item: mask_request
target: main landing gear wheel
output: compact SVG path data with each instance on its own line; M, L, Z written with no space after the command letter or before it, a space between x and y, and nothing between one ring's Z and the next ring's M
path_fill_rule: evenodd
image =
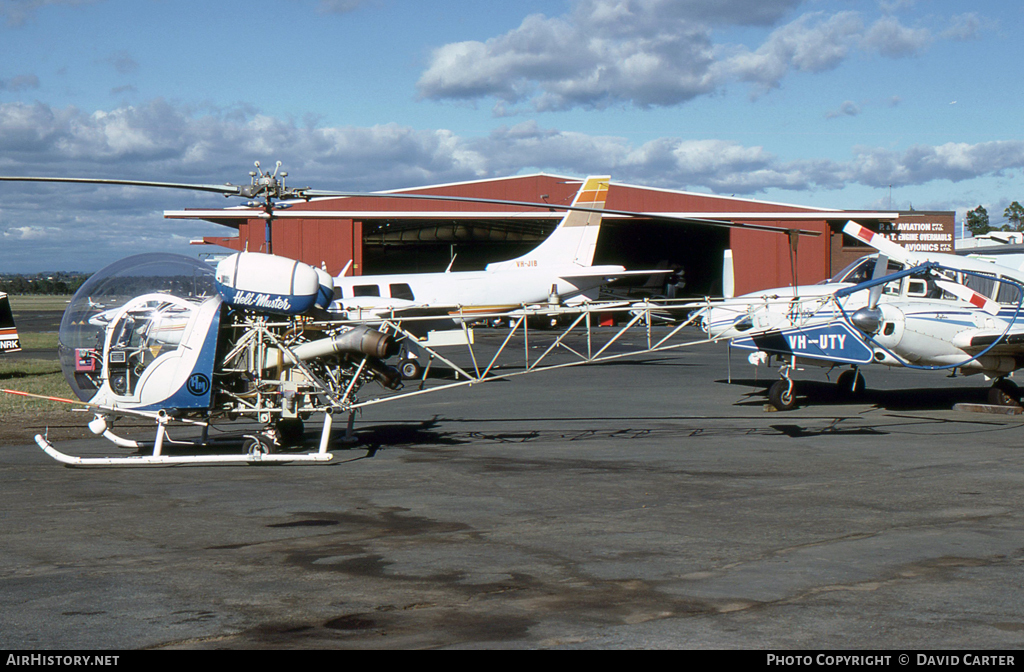
M243 452L248 455L253 457L267 455L273 452L273 444L265 437L254 435L246 435L243 442Z
M988 400L989 404L997 406L1021 406L1021 392L1019 387L1012 381L1005 379L997 379L988 392Z
M866 387L865 379L859 371L853 370L846 370L841 373L836 381L837 389L843 394L849 396L857 396L863 393Z
M413 380L418 379L421 377L423 369L417 361L413 359L408 359L401 363L399 368L401 376L404 380Z
M773 384L769 390L769 401L778 411L787 411L796 408L795 384L789 380L779 380Z

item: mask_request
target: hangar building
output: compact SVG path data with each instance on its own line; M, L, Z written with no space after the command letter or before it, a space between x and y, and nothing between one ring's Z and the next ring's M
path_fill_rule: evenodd
M492 204L376 197L345 197L294 203L290 209L275 211L270 244L272 252L323 267L335 276L348 266L347 275L433 271L482 269L486 263L516 257L534 247L552 231L565 211ZM869 250L841 233L842 226L851 219L900 242L952 253L954 212L890 212L833 210L612 182L607 195L606 209L745 223L818 232L819 236L798 236L795 279L803 285L823 280ZM721 228L606 213L597 247L594 264L621 264L629 269L672 268L684 271L686 296L721 295L723 251L733 250L736 294L790 284L794 279L790 236L771 232ZM570 205L578 189L581 178L547 174L528 175L412 188L381 193L425 194ZM196 243L238 250L267 251L265 219L247 216L249 209L230 208L222 210L184 210L164 213L169 218L203 219L236 229L235 236L206 237Z

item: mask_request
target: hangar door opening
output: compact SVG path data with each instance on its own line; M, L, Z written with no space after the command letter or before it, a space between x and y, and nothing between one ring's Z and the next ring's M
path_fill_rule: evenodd
M730 243L729 229L644 220L617 221L606 218L602 226L595 256L595 264L621 264L630 270L653 269L669 269L678 271L684 286L677 288L677 297L721 296L723 291L722 282L723 256ZM653 293L667 295L664 277L652 281L660 286ZM634 281L633 285L644 285L649 279L643 278Z

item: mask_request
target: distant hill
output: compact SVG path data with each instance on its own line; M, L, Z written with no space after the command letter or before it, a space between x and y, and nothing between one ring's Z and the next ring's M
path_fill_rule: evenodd
M73 294L92 274L73 272L50 272L48 273L26 274L0 274L0 291L14 295L20 294L39 295L62 295Z

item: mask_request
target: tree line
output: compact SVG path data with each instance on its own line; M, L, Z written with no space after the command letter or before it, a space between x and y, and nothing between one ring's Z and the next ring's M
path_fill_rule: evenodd
M53 295L71 295L89 278L89 274L61 272L56 273L44 273L23 275L7 274L0 275L0 291L9 294Z
M966 226L973 236L977 236L994 231L1024 231L1024 207L1018 201L1014 201L1002 212L1008 223L1000 227L991 226L986 208L981 205L974 209L967 212Z

